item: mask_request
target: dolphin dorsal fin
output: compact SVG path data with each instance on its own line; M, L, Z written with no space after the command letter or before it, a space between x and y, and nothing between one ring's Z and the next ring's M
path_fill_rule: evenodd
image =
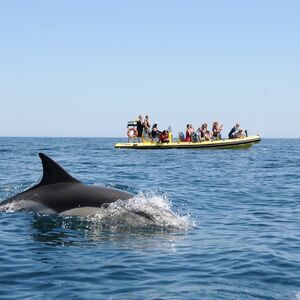
M43 176L40 183L39 182L39 186L57 183L74 182L80 182L65 171L65 170L54 161L43 153L39 153L39 156L42 162L43 170Z

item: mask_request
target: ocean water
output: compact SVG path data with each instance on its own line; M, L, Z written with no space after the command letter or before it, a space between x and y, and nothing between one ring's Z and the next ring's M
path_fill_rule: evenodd
M34 185L41 179L42 171L38 153L43 152L58 162L75 177L88 184L115 187L132 192L137 195L129 202L117 202L95 216L86 218L39 215L10 211L0 213L0 299L7 299L289 299L300 300L300 139L263 139L261 143L248 150L183 150L145 151L113 149L116 139L46 138L0 138L0 197L1 201ZM131 214L137 208L153 215L153 222Z

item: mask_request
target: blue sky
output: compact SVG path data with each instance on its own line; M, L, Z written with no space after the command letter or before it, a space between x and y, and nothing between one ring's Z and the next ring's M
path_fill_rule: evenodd
M300 137L300 127L298 123L300 108L300 1L178 1L174 0L128 1L68 1L60 0L28 1L0 0L0 136L126 136L126 121L136 118L140 114L149 114L152 122L158 120L161 130L171 125L175 133L184 129L187 122L197 127L204 122L212 123L215 119L224 124L225 134L237 120L251 133L259 133L264 137Z

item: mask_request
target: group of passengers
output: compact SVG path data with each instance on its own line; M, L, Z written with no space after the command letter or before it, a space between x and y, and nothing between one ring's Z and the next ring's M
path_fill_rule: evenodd
M203 123L197 130L194 130L192 124L187 124L185 137L183 133L179 133L179 137L181 141L188 142L200 142L205 141L220 140L222 139L221 132L223 128L223 124L220 125L218 121L213 122L213 123L211 131L208 130L208 126L207 123ZM234 127L231 130L228 135L229 139L240 138L246 137L245 136L245 134L242 128L241 129L239 123L236 123Z
M146 115L144 119L142 115L139 115L139 116L136 122L137 132L137 136L139 143L143 138L147 138L151 140L152 141L158 141L162 143L166 143L169 142L169 134L168 130L159 131L158 127L158 123L156 122L151 126L149 115Z
M223 128L223 124L221 124L217 121L213 122L211 132L208 128L208 123L203 123L196 131L191 124L187 124L185 136L183 132L179 133L179 137L180 141L185 142L197 142L218 140L222 139L221 133ZM149 115L146 115L144 119L141 114L136 121L137 138L139 143L145 139L150 139L150 141L157 141L163 143L169 142L169 131L167 130L160 131L158 128L158 123L156 122L151 126ZM229 139L240 138L245 137L245 133L237 122L231 130L228 135Z

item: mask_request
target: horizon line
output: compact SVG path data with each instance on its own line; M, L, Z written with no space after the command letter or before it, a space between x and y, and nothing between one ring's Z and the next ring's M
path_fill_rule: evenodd
M97 138L116 139L118 138L123 139L127 139L127 137L123 137L111 136L112 137L102 136L12 136L6 135L8 136L0 136L0 138L84 138L82 139L87 138L95 139ZM261 139L300 139L300 137L262 137L261 135ZM227 137L226 138L227 140Z

